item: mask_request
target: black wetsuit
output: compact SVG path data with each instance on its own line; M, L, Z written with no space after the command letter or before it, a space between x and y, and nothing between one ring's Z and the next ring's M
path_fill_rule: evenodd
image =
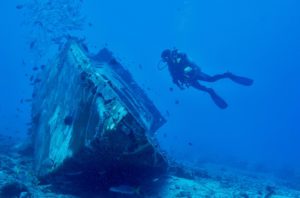
M214 82L226 78L230 79L235 82L247 86L252 85L253 80L243 77L237 76L229 72L223 74L219 74L211 76L204 73L201 70L197 65L190 61L188 59L187 55L183 53L180 53L176 50L168 50L168 53L163 54L166 50L162 54L163 61L164 61L168 64L168 68L171 75L174 83L181 89L191 86L197 89L207 92L218 106L223 109L228 106L226 102L219 96L215 92L213 89L206 87L200 84L199 81Z

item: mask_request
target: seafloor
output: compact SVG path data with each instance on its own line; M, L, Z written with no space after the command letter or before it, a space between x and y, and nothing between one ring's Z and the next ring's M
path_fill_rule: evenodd
M300 198L300 191L296 189L296 185L280 179L272 177L268 174L243 171L216 164L207 164L199 168L189 171L189 169L185 172L167 175L162 178L155 179L151 184L138 187L136 191L131 193L119 192L84 192L78 193L78 185L76 193L67 193L50 184L41 183L36 177L34 171L32 171L32 159L29 154L31 150L24 150L22 142L22 139L17 139L5 136L0 136L0 198L27 198L31 197L38 198L75 198L80 197L85 198L127 198L134 197L157 198L222 198L285 198ZM188 173L193 171L193 175Z

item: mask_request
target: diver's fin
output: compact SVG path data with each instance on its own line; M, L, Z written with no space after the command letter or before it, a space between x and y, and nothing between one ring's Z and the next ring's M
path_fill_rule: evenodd
M238 76L231 73L228 73L230 79L235 82L242 85L247 86L251 86L253 84L253 80L249 78Z
M227 104L224 100L213 91L211 93L210 91L210 95L214 102L219 108L223 109L227 108L228 105Z

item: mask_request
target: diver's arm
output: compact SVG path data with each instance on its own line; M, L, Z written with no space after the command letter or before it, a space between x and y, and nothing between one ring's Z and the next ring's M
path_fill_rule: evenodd
M183 85L182 80L183 77L181 72L174 70L169 67L169 70L172 78L172 82L177 85L180 89L184 89Z

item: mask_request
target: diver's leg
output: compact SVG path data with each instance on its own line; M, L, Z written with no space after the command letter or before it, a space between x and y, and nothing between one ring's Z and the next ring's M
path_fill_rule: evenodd
M253 84L253 80L249 78L235 75L229 72L225 73L227 77L229 78L236 83L246 86L251 86Z
M219 74L211 76L206 74L202 73L197 76L197 79L200 80L208 82L213 82L217 81L221 79L228 78L237 83L242 85L249 86L253 84L253 80L249 78L238 76L233 74L229 72L227 72L223 74Z
M206 87L200 84L200 83L196 81L191 83L191 86L199 90L204 91L210 94L210 95L212 99L219 108L224 109L228 106L226 102L219 96L217 95L213 89L209 88Z
M200 73L199 75L198 73L197 79L203 81L210 82L214 82L220 80L220 79L229 78L229 77L226 73L222 74L219 74L211 76L204 73Z

